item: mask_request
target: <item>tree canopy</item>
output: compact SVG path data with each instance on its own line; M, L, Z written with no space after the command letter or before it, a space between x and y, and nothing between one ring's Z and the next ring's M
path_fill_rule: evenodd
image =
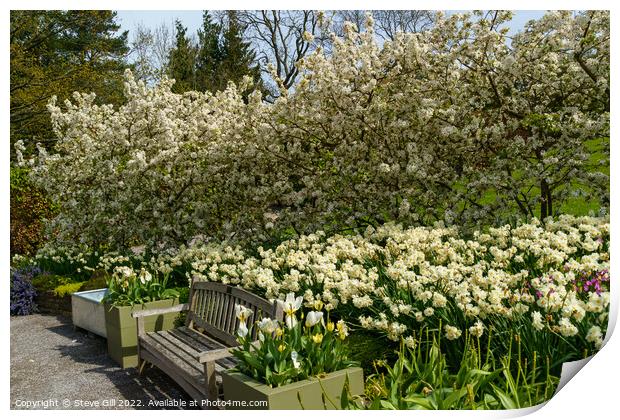
M230 80L239 86L245 76L249 76L256 85L260 85L260 71L256 62L255 54L248 42L244 41L244 28L239 21L235 11L226 11L226 18L221 22L215 22L213 16L206 10L203 15L203 25L198 31L198 38L195 44L187 37L187 30L180 22L176 21L176 44L170 53L169 67L168 75L176 81L173 92L180 93L191 90L215 92L225 90Z
M53 143L53 133L46 107L47 103L52 96L57 96L60 100L69 99L74 91L88 91L97 93L100 102L118 104L122 98L122 73L127 64L125 60L127 52L127 31L118 34L120 27L115 21L116 12L102 10L96 11L73 10L65 11L37 11L17 10L10 13L10 122L12 143L20 139L26 140L31 149L37 141L50 147Z
M380 225L389 220L409 225L456 224L464 228L510 222L517 218L546 217L560 213L560 206L574 193L583 194L603 211L609 207L609 178L603 169L609 165L609 15L602 11L577 13L553 12L529 24L508 43L504 22L511 18L510 12L440 15L432 29L421 33L399 33L393 41L377 42L372 15L367 15L365 32L346 23L343 37L335 37L330 55L319 49L299 63L301 78L293 91L285 90L272 104L263 102L260 90L245 98L240 88L231 86L224 91L175 94L170 80L151 88L128 74L125 89L127 103L118 109L96 106L91 95L79 95L65 111L57 103L49 106L62 153L47 156L44 151L35 171L39 185L63 205L56 221L59 231L72 240L74 234L86 241L104 241L119 246L166 240L176 245L204 233L214 236L262 240L284 232L338 231ZM586 168L597 153L588 147L595 140L603 147L599 169Z

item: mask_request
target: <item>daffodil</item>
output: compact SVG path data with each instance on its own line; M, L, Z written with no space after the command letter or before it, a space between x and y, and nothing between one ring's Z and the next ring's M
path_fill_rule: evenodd
M337 324L337 330L339 334L340 339L343 340L348 336L348 328L343 320L339 320Z

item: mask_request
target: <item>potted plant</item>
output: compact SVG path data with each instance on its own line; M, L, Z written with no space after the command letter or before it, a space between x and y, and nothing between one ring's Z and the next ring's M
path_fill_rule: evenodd
M144 269L137 273L130 267L122 266L115 268L113 273L108 282L108 292L104 299L105 321L108 349L110 356L124 368L137 366L137 329L136 320L130 315L135 311L145 309L155 309L171 307L178 303L179 291L167 288L167 282L168 276L164 274L160 280ZM166 330L172 328L179 312L172 312L167 314L150 316L145 318L145 328L146 332L153 331Z
M344 321L333 322L321 312L322 303L315 304L315 310L309 312L298 321L296 315L301 306L302 298L289 293L284 301L278 300L277 304L285 314L285 323L265 318L248 327L246 321L253 312L240 305L236 305L236 312L239 323L237 335L240 346L231 351L238 361L237 367L222 373L225 400L233 401L231 408L246 408L251 406L242 403L236 405L234 401L267 401L261 408L278 409L340 409L340 399L343 391L361 395L364 391L363 372L356 362L348 360L344 343L348 331ZM252 328L258 328L258 341L251 342Z

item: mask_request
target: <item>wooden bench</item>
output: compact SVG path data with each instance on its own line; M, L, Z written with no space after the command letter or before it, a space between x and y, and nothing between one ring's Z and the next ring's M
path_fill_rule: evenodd
M189 303L168 308L136 311L131 314L137 320L139 369L141 373L145 363L149 362L158 367L179 384L196 401L208 400L213 401L217 400L221 386L221 377L216 373L234 366L235 362L230 353L230 349L238 345L235 334L239 323L235 313L235 304L240 304L254 312L247 321L248 326L265 317L282 320L282 311L273 303L245 290L232 286L214 282L194 281L190 289ZM143 317L177 311L187 311L185 326L165 331L145 332ZM253 328L252 339L256 340L257 331Z

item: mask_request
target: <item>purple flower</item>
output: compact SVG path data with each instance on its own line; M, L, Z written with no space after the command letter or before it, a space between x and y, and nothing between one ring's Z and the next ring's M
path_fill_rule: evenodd
M41 274L40 268L33 266L29 266L12 271L11 276L10 299L10 311L11 315L28 315L34 312L37 308L34 300L36 296L36 291L31 281L33 277Z

